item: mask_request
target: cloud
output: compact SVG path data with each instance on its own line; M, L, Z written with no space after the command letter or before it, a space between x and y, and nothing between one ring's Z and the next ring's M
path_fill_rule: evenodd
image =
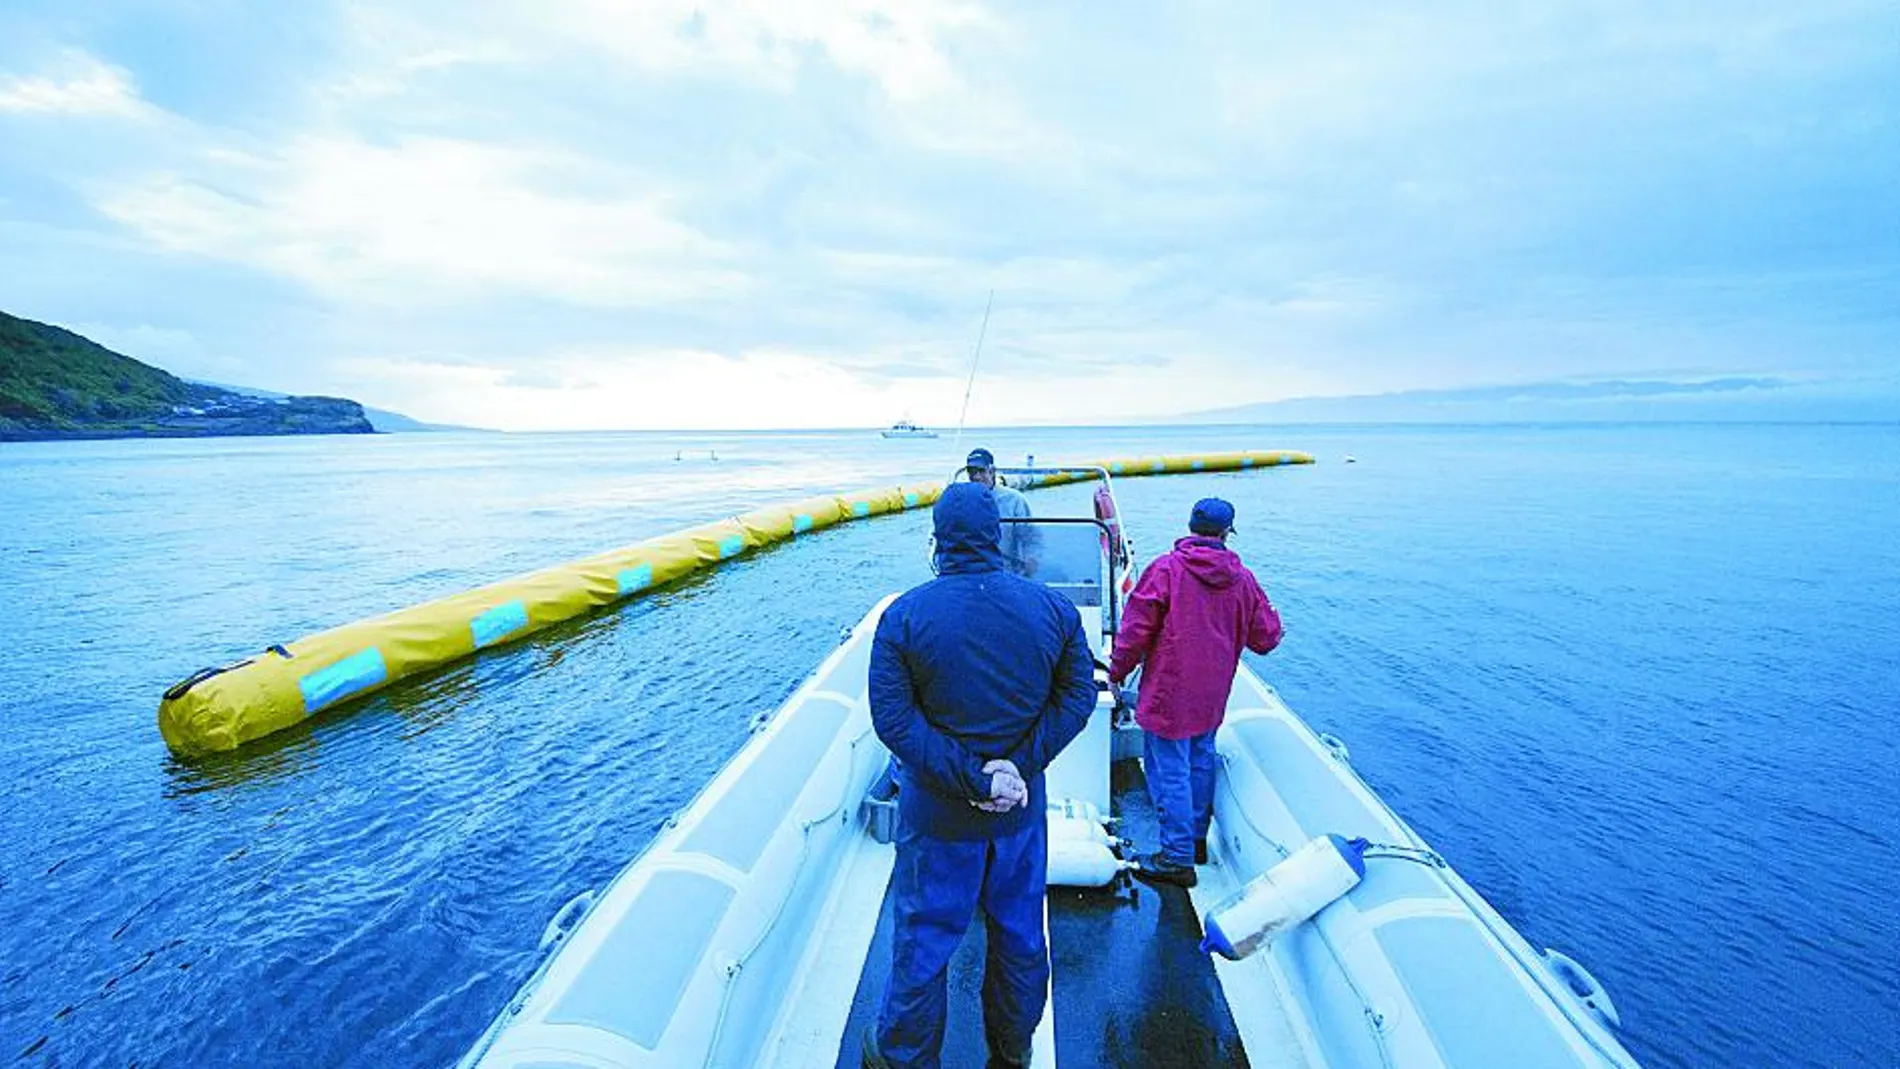
M812 425L954 420L987 293L996 291L971 420L1148 418L1230 402L1561 380L1849 379L1892 361L1900 255L1885 178L1900 161L1900 102L1887 89L1897 57L1882 3L1827 0L1779 11L1564 1L1506 12L1469 0L1422 11L1378 5L1349 18L1291 7L1063 8L953 0L887 6L866 0L415 0L314 4L257 27L168 10L136 25L110 9L73 23L48 0L10 24L60 60L0 89L0 264L20 313L119 331L176 330L252 370L217 377L302 392L349 393L432 420L585 427L751 419ZM47 122L26 99L139 117L138 123Z
M868 78L890 99L915 100L945 91L959 81L939 42L947 33L991 22L976 4L925 0L899 6L863 0L665 0L632 5L606 0L569 0L565 3L515 5L516 11L581 45L603 48L646 69L665 73L702 75L709 70L760 81L786 93L794 90L808 49L816 49L841 71Z
M501 374L494 380L497 387L507 390L518 389L562 391L596 388L597 384L583 379L579 379L540 370L513 370Z
M58 73L0 80L0 113L88 116L137 116L146 110L129 72L119 67L108 65L85 53L73 52L63 56L57 64Z
M892 362L866 366L858 369L858 373L863 377L874 381L882 379L942 379L953 378L957 372L945 367L905 362Z
M358 139L313 137L296 141L269 155L229 154L206 164L204 179L160 173L102 189L100 211L164 247L236 261L284 274L341 298L362 301L479 299L486 290L525 291L579 303L634 305L690 300L713 291L742 290L745 280L719 244L671 217L666 191L644 175L623 172L595 177L616 193L575 195L553 187L601 169L580 157L466 141L426 138L379 146Z

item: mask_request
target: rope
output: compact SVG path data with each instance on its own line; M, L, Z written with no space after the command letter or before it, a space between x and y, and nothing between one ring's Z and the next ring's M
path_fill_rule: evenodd
M1368 859L1383 858L1409 861L1432 868L1445 869L1448 865L1441 856L1431 850L1392 844L1368 843L1362 851L1361 856Z
M1580 1017L1573 1000L1551 986L1549 970L1542 963L1527 958L1492 921L1481 899L1461 885L1464 881L1441 877L1441 881L1466 907L1472 915L1510 955L1576 1028L1578 1033L1591 1048L1609 1063L1636 1069L1636 1064L1628 1055L1609 1050L1597 1039L1589 1025L1602 1026L1597 1022ZM1400 850L1434 859L1437 867L1450 869L1443 859L1427 848L1410 827L1352 765L1346 765L1347 769L1413 844L1409 846L1375 844L1374 849ZM1382 856L1405 856L1394 853Z
M844 789L838 802L824 814L801 822L801 838L798 858L784 895L780 896L776 909L749 947L724 967L726 979L712 1033L701 1068L713 1066L717 1057L734 990L745 965L767 940L783 917L796 890L810 853L811 832L816 827L828 823L845 809L851 796L859 744L873 732L867 728L851 739L847 758Z

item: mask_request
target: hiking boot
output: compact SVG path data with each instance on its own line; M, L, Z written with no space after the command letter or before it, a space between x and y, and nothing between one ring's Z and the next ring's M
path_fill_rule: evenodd
M1192 866L1179 863L1156 853L1141 856L1134 871L1136 877L1152 884L1170 884L1186 888L1193 888L1197 882L1197 874Z
M1203 838L1195 840L1194 849L1194 864L1198 866L1208 864L1209 857L1207 840Z

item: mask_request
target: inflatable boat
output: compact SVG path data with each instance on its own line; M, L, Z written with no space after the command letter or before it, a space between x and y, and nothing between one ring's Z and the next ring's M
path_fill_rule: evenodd
M1193 891L1131 882L1111 853L1126 838L1153 844L1154 824L1139 766L1139 732L1104 679L1090 724L1048 769L1052 880L1105 886L1050 886L1046 910L1053 964L1050 1003L1034 1041L1032 1064L1041 1067L1241 1065L1353 1069L1524 1069L1635 1066L1616 1036L1617 1012L1602 988L1574 959L1530 945L1356 775L1343 742L1311 730L1257 674L1240 668L1218 738L1219 768L1209 861ZM889 597L871 610L677 818L609 884L571 900L545 928L540 964L460 1062L465 1069L855 1068L889 970L891 841L896 809L885 750L873 731L866 698L871 636ZM1311 917L1239 961L1204 952L1202 917L1311 840L1329 834L1369 841L1362 879ZM1133 562L1116 523L1108 471L1092 515L1038 517L1036 578L1070 597L1105 661ZM984 1065L978 993L984 933L976 923L953 962L945 1066ZM1107 864L1054 856L1083 843ZM1093 831L1057 834L1082 822Z

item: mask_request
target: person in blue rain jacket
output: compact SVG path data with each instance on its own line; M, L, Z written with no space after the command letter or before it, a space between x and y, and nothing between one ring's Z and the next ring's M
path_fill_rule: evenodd
M991 1065L1025 1066L1033 1033L1045 1008L1050 967L1044 924L1047 823L1043 770L1086 724L1097 699L1090 651L1078 610L1058 593L1012 574L1003 565L998 507L986 487L959 482L948 487L934 509L937 578L903 594L885 610L875 632L869 674L871 715L876 733L897 760L899 827L891 890L894 916L893 961L880 1016L864 1038L864 1064L875 1069L937 1069L943 1043L948 963L980 906L989 943L981 999Z

